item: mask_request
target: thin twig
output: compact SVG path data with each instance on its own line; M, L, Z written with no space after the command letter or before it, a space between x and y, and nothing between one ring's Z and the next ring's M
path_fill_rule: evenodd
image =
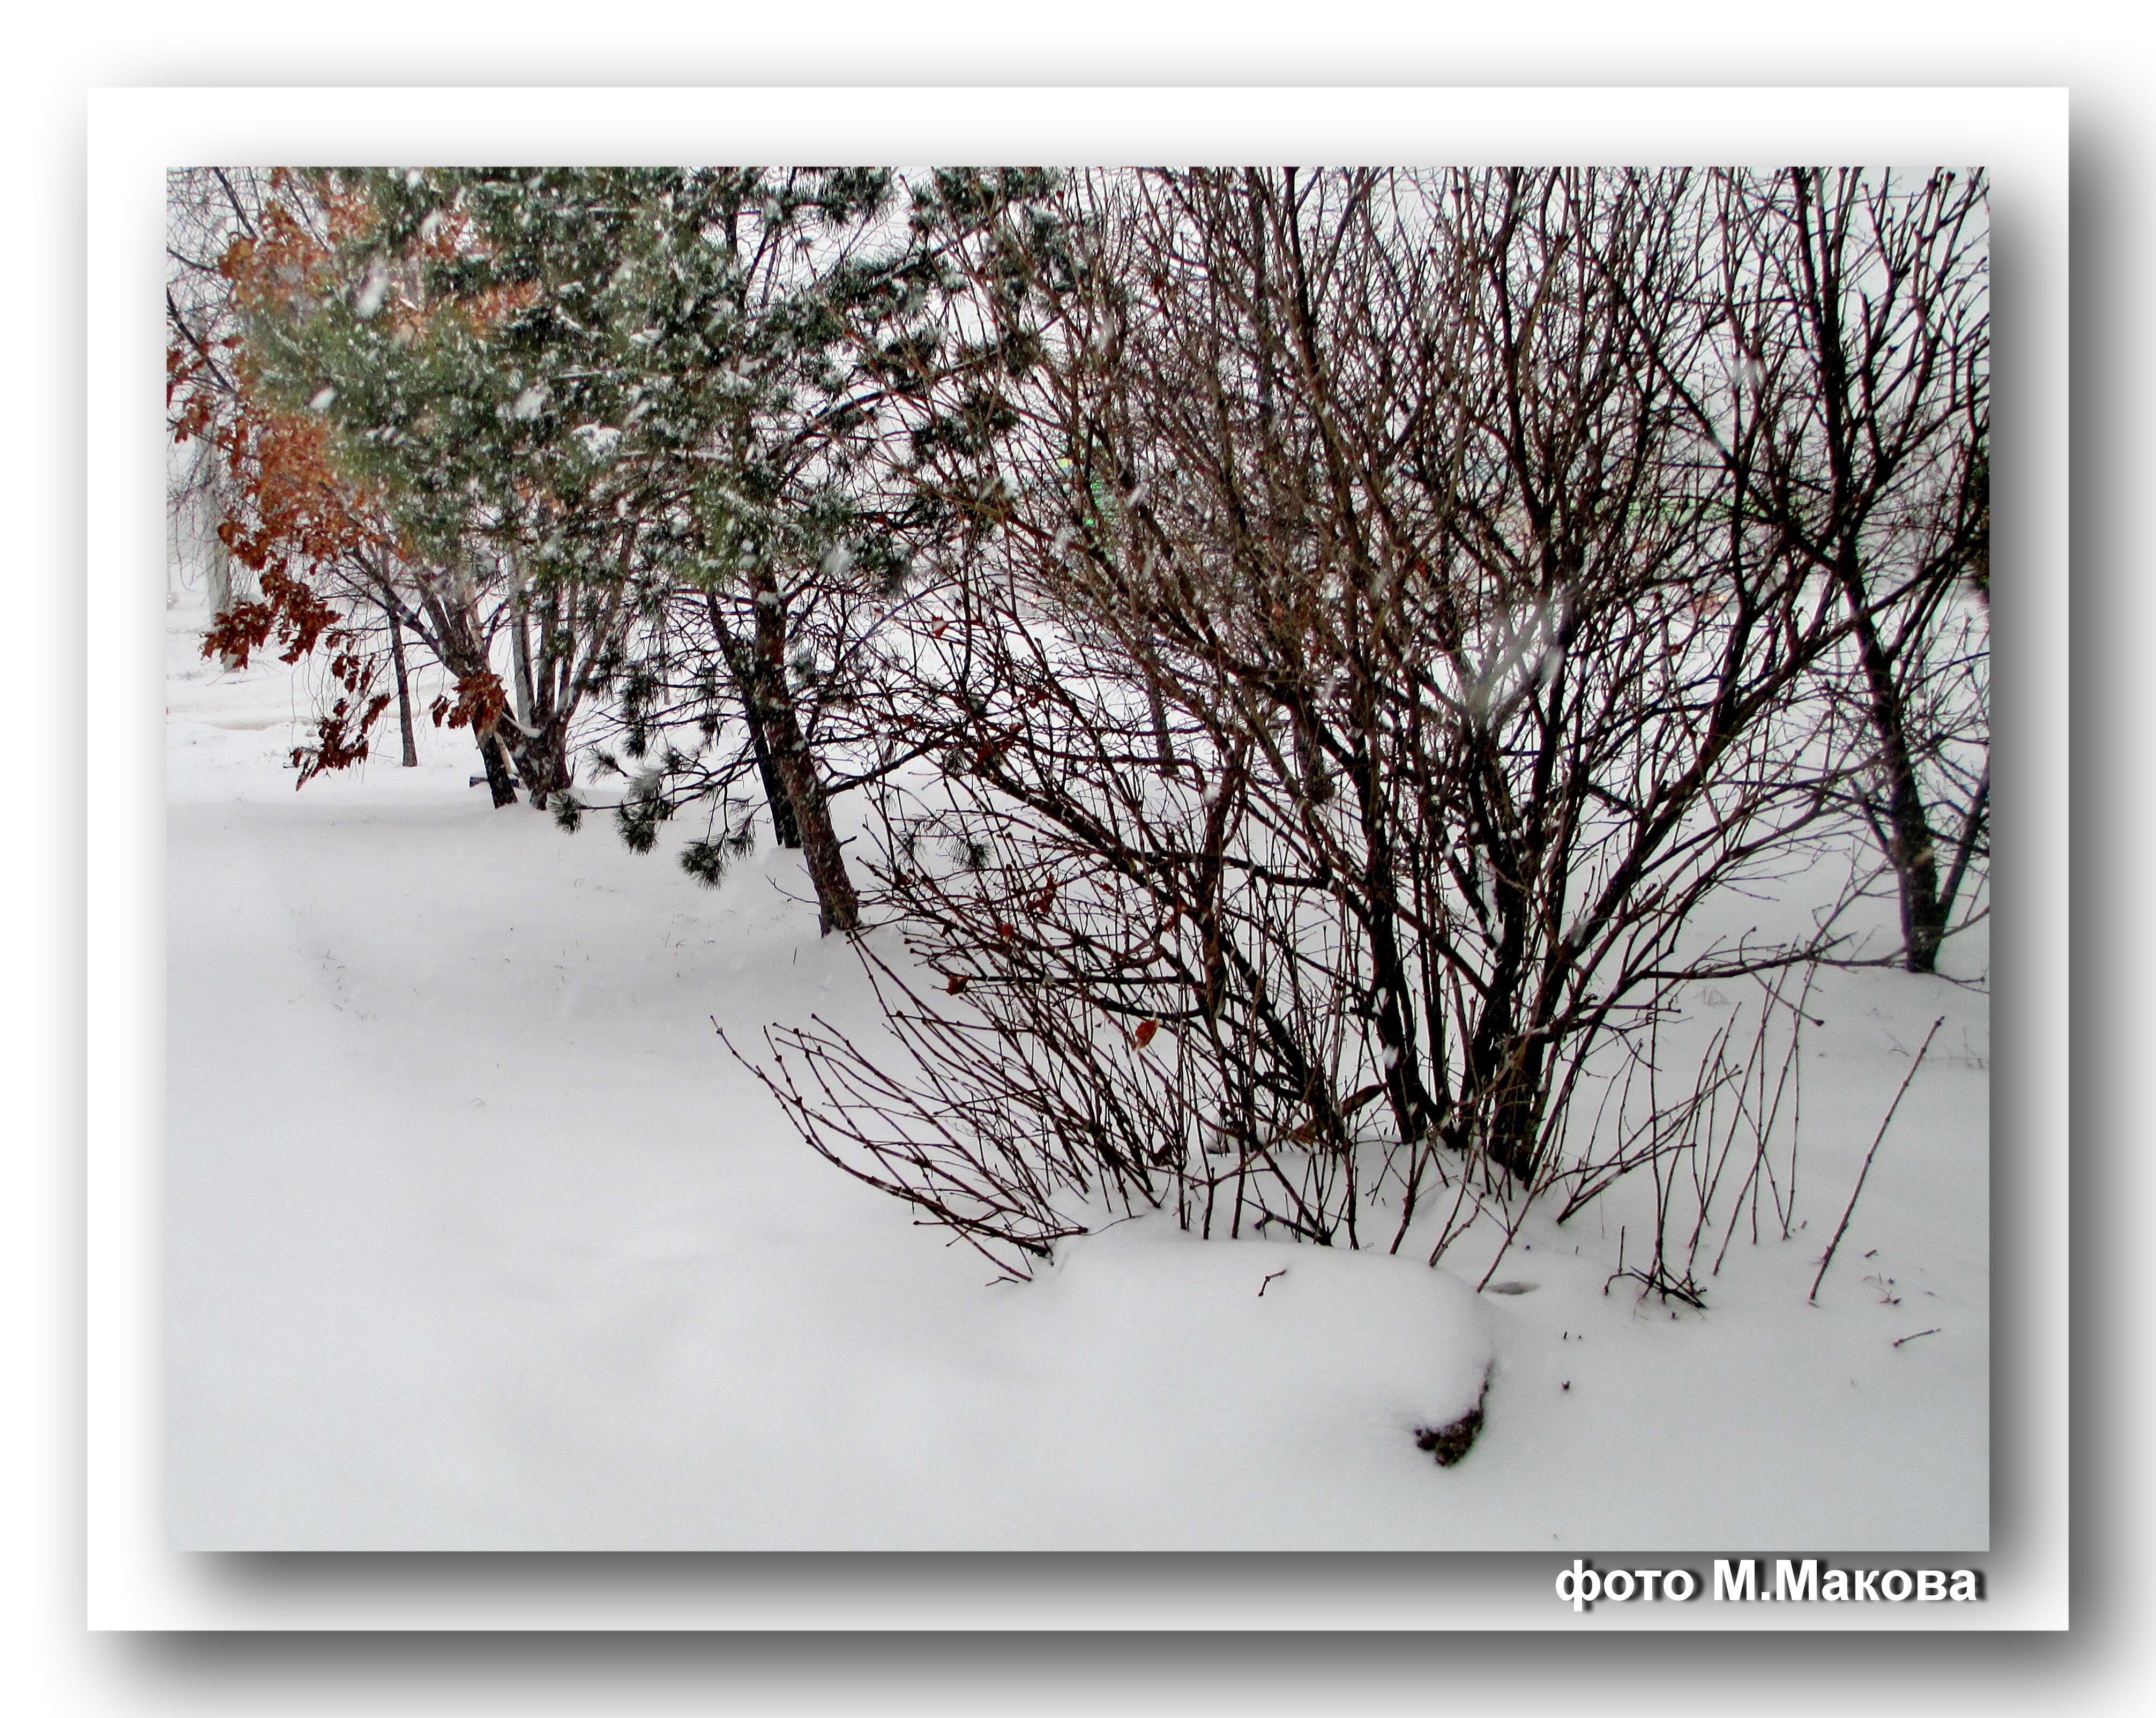
M1897 1348L1909 1341L1916 1340L1919 1337L1940 1333L1942 1327L1933 1327L1896 1340L1891 1346Z
M1808 1299L1815 1304L1818 1290L1847 1228L1874 1157L1915 1074L1922 1064L1938 1031L1943 1026L1945 1016L1938 1018L1917 1054L1871 1146L1840 1223L1820 1264Z

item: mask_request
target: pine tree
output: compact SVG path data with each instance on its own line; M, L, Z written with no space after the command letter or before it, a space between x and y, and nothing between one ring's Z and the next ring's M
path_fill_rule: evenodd
M383 523L350 553L370 594L442 663L458 686L434 714L478 736L501 803L511 772L534 800L575 821L571 730L598 702L614 743L599 756L629 782L617 813L622 834L642 848L679 808L704 803L714 826L688 861L707 880L746 845L755 806L734 791L752 779L778 840L803 849L826 930L855 928L860 905L831 818L830 798L902 762L874 706L891 661L882 635L929 599L915 574L953 534L979 528L995 439L1015 423L998 393L1035 351L1024 281L1054 248L1046 173L941 172L907 183L887 170L750 168L325 171L300 180L312 221L295 215L238 258L249 386L321 441L324 465Z

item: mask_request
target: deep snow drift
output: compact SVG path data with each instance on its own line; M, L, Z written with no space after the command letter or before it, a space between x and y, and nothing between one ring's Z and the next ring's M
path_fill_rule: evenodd
M1987 1008L1980 993L1887 970L1828 973L1812 994L1795 1236L1732 1244L1702 1314L1609 1282L1632 1192L1559 1225L1531 1217L1486 1292L1472 1290L1493 1252L1472 1235L1434 1273L1419 1261L1258 1241L1199 1244L1151 1218L1072 1242L1034 1283L996 1282L980 1257L816 1158L717 1043L817 1011L853 1028L874 1026L855 958L819 936L796 857L767 851L706 892L663 858L630 855L598 818L574 838L526 809L490 810L465 735L423 731L419 770L386 762L294 792L285 761L303 698L279 664L224 675L194 657L199 610L172 612L168 735L167 1504L180 1548L1213 1548L1964 1551L1987 1543ZM1815 1307L1804 1296L1873 1135L1931 1020L1948 1019L1884 1145ZM1413 1434L1472 1408L1488 1374L1486 1428L1464 1461L1440 1468Z

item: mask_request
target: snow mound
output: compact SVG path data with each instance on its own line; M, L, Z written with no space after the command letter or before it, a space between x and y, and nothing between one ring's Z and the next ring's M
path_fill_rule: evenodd
M1269 1474L1286 1486L1313 1472L1414 1459L1416 1433L1457 1422L1480 1404L1493 1353L1486 1310L1467 1284L1418 1259L1286 1243L1196 1239L1163 1218L1120 1223L1068 1244L1027 1294L1045 1351L1060 1356L1055 1390L1092 1429L1156 1464L1235 1468L1260 1492Z

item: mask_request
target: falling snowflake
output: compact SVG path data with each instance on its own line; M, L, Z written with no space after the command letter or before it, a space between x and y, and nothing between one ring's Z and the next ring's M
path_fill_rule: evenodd
M369 266L354 299L354 313L362 321L370 319L379 310L390 282L389 270L385 262L377 258Z

